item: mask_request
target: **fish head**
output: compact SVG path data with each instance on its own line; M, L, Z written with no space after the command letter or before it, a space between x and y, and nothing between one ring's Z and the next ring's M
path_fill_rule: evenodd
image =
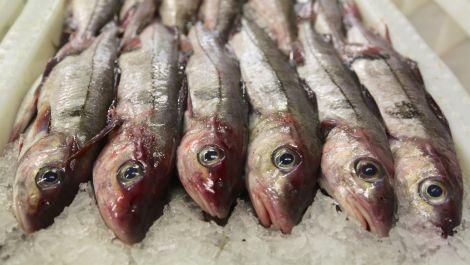
M162 205L161 199L169 184L169 177L172 166L174 151L161 148L156 135L152 133L146 125L125 124L116 132L111 134L108 143L98 156L93 169L93 180L96 200L102 216L106 223L122 241L131 244L141 241L158 213L158 207Z
M223 219L227 217L233 203L243 186L243 180L242 176L245 150L245 133L240 130L233 130L232 126L223 124L212 120L209 126L202 126L188 131L183 138L178 151L178 170L181 182L188 193L204 211L216 218Z
M439 144L433 145L415 140L408 140L399 144L401 148L396 148L395 155L396 156L395 163L397 180L401 183L396 186L401 188L400 193L400 197L406 198L407 202L411 208L418 212L427 221L442 229L443 235L452 235L455 227L459 225L461 221L462 201L463 189L462 191L461 173L455 157L447 148L435 148Z
M75 172L70 169L73 164L68 166L67 159L70 155L72 148L71 142L62 134L51 134L39 140L29 148L21 158L18 164L14 187L14 195L15 213L20 225L26 233L30 233L53 224L54 218L72 201L78 189L78 185L75 181Z
M298 126L294 126L288 117L278 117L265 123L260 123L257 130L251 132L252 138L248 149L247 162L247 186L253 206L261 223L265 226L271 226L285 233L290 233L292 229L300 220L306 207L312 202L317 170L319 163L319 155L315 156L315 150L320 151L320 147L307 142L310 140L301 137L297 130Z
M380 236L387 236L394 222L396 207L396 198L392 181L394 173L393 160L390 150L384 150L376 143L372 142L365 132L358 129L353 130L348 128L336 127L329 132L324 145L321 166L323 175L320 181L321 185L336 199L340 206L350 217L355 218L366 229Z

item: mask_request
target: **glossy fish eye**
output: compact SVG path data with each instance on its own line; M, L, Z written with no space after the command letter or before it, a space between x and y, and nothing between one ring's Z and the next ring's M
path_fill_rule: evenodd
M282 171L290 171L296 166L300 163L300 155L295 150L290 147L278 147L273 153L272 157L272 161L275 166Z
M222 149L215 145L210 145L203 147L203 149L199 152L198 157L199 163L204 166L207 167L213 166L223 160L225 157L224 151Z
M425 179L420 185L420 196L428 203L432 205L437 205L441 204L445 202L448 196L448 191L444 184L436 180Z
M369 158L362 158L358 160L357 160L355 164L355 172L358 177L365 181L369 182L373 182L383 178L385 174L385 172L381 164L377 161L373 159Z
M127 161L119 168L117 178L119 182L125 186L129 186L137 182L144 177L144 169L142 165L138 162L136 161Z
M64 176L64 172L60 169L55 168L51 167L45 167L41 169L40 169L37 175L36 176L36 185L42 190L54 188L58 186L61 182Z

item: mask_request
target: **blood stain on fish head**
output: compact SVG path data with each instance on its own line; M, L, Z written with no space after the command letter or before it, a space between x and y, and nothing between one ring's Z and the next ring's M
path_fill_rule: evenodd
M187 132L183 139L178 151L178 169L180 178L182 183L189 194L205 212L214 217L222 219L226 218L236 197L240 193L243 183L242 179L245 148L243 132L233 130L230 125L223 124L213 118L208 124Z
M163 150L160 146L157 137L153 135L145 125L125 124L119 131L111 135L109 142L98 157L93 170L93 178L96 198L102 216L106 223L122 241L130 244L142 241L148 229L157 216L162 205L168 187L172 168L173 150Z
M17 171L14 188L14 195L15 213L20 225L26 233L30 233L48 226L54 222L54 218L60 214L64 208L72 202L74 196L78 190L78 184L79 174L86 174L81 167L74 167L74 161L70 165L67 160L71 153L73 148L71 142L63 134L52 134L41 139L32 146L21 158Z
M337 127L329 132L323 149L322 168L323 175L320 182L338 202L348 215L356 219L366 229L380 236L387 236L394 222L396 207L396 198L392 183L393 173L393 164L391 154L382 151L378 145L374 145L364 133L358 133L347 128Z

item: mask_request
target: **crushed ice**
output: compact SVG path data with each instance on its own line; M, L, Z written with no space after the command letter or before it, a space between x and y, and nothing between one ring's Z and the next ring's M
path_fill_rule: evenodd
M173 189L170 203L166 206L163 216L154 223L143 242L132 246L123 245L105 225L95 204L90 184L83 184L75 200L56 220L54 225L29 236L24 235L15 220L12 205L12 184L16 165L15 156L18 147L10 144L0 162L0 264L145 264L346 264L428 264L470 264L470 231L467 227L470 219L470 204L466 195L464 199L463 222L455 236L443 240L437 230L431 227L423 227L417 224L412 217L400 216L400 220L392 230L389 238L381 239L361 229L357 223L346 218L344 212L338 212L332 199L318 192L314 202L305 214L302 222L288 235L266 229L259 225L249 202L240 199L225 227L219 226L212 222L205 222L199 208L180 188ZM470 189L466 180L466 190Z

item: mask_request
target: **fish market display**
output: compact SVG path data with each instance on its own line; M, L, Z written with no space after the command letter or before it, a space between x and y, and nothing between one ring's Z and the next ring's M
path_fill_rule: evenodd
M45 71L43 82L39 88L38 97L30 103L36 105L36 118L27 130L26 136L22 139L17 172L13 187L14 191L13 195L17 218L23 230L27 233L49 226L53 221L73 199L78 189L79 183L88 181L91 176L91 168L98 151L98 146L93 144L92 138L100 132L106 125L107 112L114 95L113 83L114 69L114 62L117 57L117 29L114 27L101 34L88 49L78 56L70 56L51 69Z
M181 182L189 194L205 212L220 219L226 218L237 195L241 192L243 185L243 170L245 162L247 140L247 120L248 106L245 100L240 83L241 77L238 63L232 54L228 52L218 38L199 23L191 29L189 36L194 52L188 63L186 71L188 82L189 96L188 100L189 104L185 117L185 133L178 151L178 169Z
M201 19L204 23L205 27L217 33L221 39L225 41L227 39L230 32L238 14L241 13L242 1L238 0L203 0L202 4L200 8L200 15Z
M273 0L269 1L261 0L249 0L248 2L244 7L244 13L251 16L260 27L266 30L277 43L279 48L286 54L290 54L293 49L293 43L296 39L297 34L296 21L296 17L292 0Z
M122 54L118 61L121 72L117 95L117 104L112 112L112 119L123 123L118 130L111 133L109 140L96 161L93 171L93 181L97 202L102 216L106 223L123 242L134 243L143 239L147 230L156 218L159 210L163 204L172 177L182 124L183 104L179 68L178 39L175 32L158 23L153 23L143 31L139 37L139 45Z
M303 213L312 200L318 167L320 162L321 148L319 129L318 113L302 88L295 70L288 63L288 58L278 50L266 33L248 18L243 20L241 32L234 37L232 44L240 61L242 75L250 102L253 108L250 120L250 131L246 170L246 184L253 205L262 224L289 233L293 227L301 218Z
M125 0L120 12L120 20L122 25L125 29L124 35L122 39L122 42L124 45L128 43L134 38L143 30L145 26L151 23L157 8L159 0Z
M322 170L322 176L319 180L320 186L336 199L340 206L352 217L357 219L364 228L382 236L387 236L393 224L396 203L392 182L394 172L393 160L385 130L378 117L369 109L364 100L371 100L362 94L358 83L337 55L333 46L314 30L311 21L307 19L299 23L299 38L303 47L305 64L298 68L300 76L305 79L309 90L316 94L321 124L322 128L325 133L321 166Z
M337 48L357 75L362 83L376 100L378 107L387 127L390 138L390 144L395 160L396 183L397 195L403 200L403 204L421 215L423 219L428 221L441 228L445 235L452 234L455 227L461 223L463 186L461 173L456 156L451 133L445 117L431 96L426 90L416 63L398 54L387 40L367 29L363 24L357 9L354 5L346 5L344 18L351 40L362 40L366 43L350 45L345 44L341 32L335 31L333 39L337 42ZM329 6L335 5L335 1L321 1L323 11L331 29L336 29L331 25L338 25L343 17L338 13L339 7Z
M163 0L159 9L159 13L163 24L174 27L178 28L180 31L185 32L187 31L188 23L194 19L197 15L197 12L201 3L201 0Z

